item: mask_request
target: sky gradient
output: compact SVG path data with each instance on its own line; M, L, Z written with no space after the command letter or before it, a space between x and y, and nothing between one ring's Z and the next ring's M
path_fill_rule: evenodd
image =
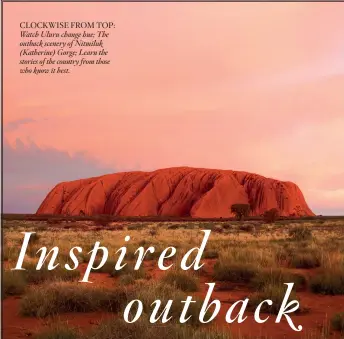
M184 166L242 170L296 183L301 188L310 207L317 214L344 215L344 3L10 3L6 2L4 9L4 212L34 213L49 190L58 182L126 170L152 170L165 167ZM47 21L114 21L117 26L106 43L112 63L108 66L74 68L70 75L19 75L19 41L21 21L37 21L43 19Z

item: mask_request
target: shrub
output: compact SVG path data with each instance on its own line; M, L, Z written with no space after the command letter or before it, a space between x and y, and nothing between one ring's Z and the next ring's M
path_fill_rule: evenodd
M14 246L10 246L5 244L3 248L3 260L6 261L17 261L19 256L20 249Z
M30 243L31 244L39 242L40 236L38 233L35 233L31 234L29 244L30 247Z
M140 279L146 279L148 276L143 266L139 266L141 267L137 270L135 270L133 266L134 264L132 263L130 263L126 265L120 270L117 270L113 269L111 273L110 273L112 277L118 277L124 275L131 275L135 280Z
M257 270L254 265L248 264L235 264L227 263L219 259L214 266L214 278L219 281L226 281L238 283L246 283L251 281L257 274Z
M98 269L92 269L92 272L104 273L108 273L108 274L112 275L112 273L116 264L116 262L111 260L107 260L103 266ZM101 260L100 259L96 259L94 262L94 266L99 266ZM89 262L89 259L88 260Z
M81 339L81 335L75 330L74 329L69 327L64 324L57 324L52 326L40 333L34 336L34 339Z
M218 251L214 250L205 250L203 256L206 259L215 259L219 257L219 255Z
M344 332L344 312L342 312L334 315L331 320L331 325L333 329L337 331Z
M96 224L98 224L103 227L101 227L96 230L100 230L98 231L102 230L104 228L108 227L108 225L109 225L111 221L105 219L103 220L100 219L96 221Z
M266 286L273 285L279 285L286 286L285 283L294 283L295 288L305 287L306 283L306 280L304 276L300 274L286 272L281 269L269 269L271 270L261 271L252 279L252 286L259 290L263 290Z
M323 270L322 272L311 278L310 283L310 287L312 292L320 294L331 295L340 295L344 294L344 269Z
M149 232L150 236L155 237L158 235L158 228L154 227L153 227L149 229Z
M184 223L176 223L169 225L167 228L170 230L174 230L182 228L186 228L186 224Z
M282 304L283 300L285 296L287 286L278 284L279 285L270 284L272 285L267 285L259 292L253 295L249 302L248 307L249 309L254 308L254 309L263 301L268 299L272 301L273 303L271 306L266 303L262 303L261 312L265 313L278 314L280 308ZM290 296L289 300L297 300L296 296L293 291Z
M312 231L310 228L303 226L296 226L289 231L289 238L290 236L291 240L298 241L304 241L311 240L312 238Z
M40 247L37 243L29 243L28 248L27 246L26 254L27 256L32 258L36 258L37 253Z
M145 228L143 223L139 223L137 224L132 224L128 225L127 229L131 231L136 230L143 230Z
M209 230L213 231L215 229L216 225L212 222L203 222L199 224L199 228L203 230Z
M153 253L149 252L145 255L144 260L153 260L158 259L161 254L164 250L165 249L162 245L158 245L156 246L155 247L155 251Z
M212 231L215 233L220 233L218 234L224 233L224 228L223 230L222 226L219 225L215 225Z
M263 217L265 223L273 223L278 220L279 214L279 212L277 208L273 208L264 212Z
M241 225L239 228L239 230L247 232L254 232L255 230L255 226L251 224L243 224L245 225Z
M57 280L66 281L72 281L78 279L80 276L80 270L75 270L71 271L66 269L61 265L52 270L48 270L46 265L37 271L35 263L29 263L24 267L26 270L22 272L25 278L28 283L37 284L47 281Z
M62 219L58 218L58 219L49 218L51 219L47 219L46 223L52 225L58 224L62 223Z
M181 290L185 292L194 292L198 290L199 288L199 282L197 278L191 274L190 273L174 269L176 270L171 270L167 272L165 276L162 278L162 282L172 286Z
M8 296L11 295L19 295L23 293L24 293L26 286L26 281L25 279L22 271L4 271L3 274L3 298Z
M273 255L273 251L268 248L260 248L256 247L254 248L247 247L244 243L240 243L240 245L238 246L234 244L235 248L227 248L223 250L219 253L219 261L224 265L236 264L237 265L245 264L250 264L256 267L273 267L275 264L275 259Z
M243 220L243 218L248 216L250 212L250 205L248 204L233 204L231 207L231 213L233 213L236 217L239 220Z
M222 227L224 230L228 230L232 228L232 225L227 223L226 223L222 225Z
M116 335L116 339L126 339L130 338L151 339L171 338L178 339L227 339L232 337L228 335L228 333L222 332L213 328L211 330L205 329L200 329L196 330L190 326L178 324L171 322L164 324L163 326L158 322L154 324L150 323L147 316L141 316L135 323L126 323L123 319L117 318L104 321L85 338L90 339L105 339L114 338L114 332Z
M305 251L296 252L292 254L289 262L289 266L295 268L299 268L308 269L313 268L320 267L321 263L321 259L319 254L314 251L305 250Z
M98 215L93 218L94 223L97 227L97 225L103 226L100 229L100 230L109 226L109 225L112 221L112 217L111 215L107 215L103 214L104 215Z
M135 283L135 281L134 277L130 274L123 274L125 275L121 275L119 279L119 284L124 286L131 285Z
M68 282L55 282L53 283L32 287L28 293L23 296L20 303L20 311L21 315L26 316L44 317L67 312L90 312L101 311L116 312L120 311L127 299L127 291L122 288L111 290L103 288L92 287L92 288L79 284L75 284Z
M150 333L148 338L148 320L144 321L142 316L140 319L135 322L130 324L126 323L123 319L119 318L115 318L107 320L102 322L86 336L87 339L106 339L113 338L116 334L116 339L139 338L145 339L146 338L155 339L154 333ZM155 335L162 336L159 332L160 327L158 327Z
M130 296L132 298L129 300L137 299L141 300L143 304L143 308L145 313L150 314L153 308L152 303L157 300L161 300L161 305L160 309L163 309L169 300L173 300L173 302L169 314L174 321L178 321L179 318L185 304L181 302L186 300L187 295L182 291L162 282L150 282L149 285L147 282L137 283ZM203 302L194 298L192 299L197 302L191 304L188 310L188 315L191 315L191 317L187 324L200 325L198 317Z

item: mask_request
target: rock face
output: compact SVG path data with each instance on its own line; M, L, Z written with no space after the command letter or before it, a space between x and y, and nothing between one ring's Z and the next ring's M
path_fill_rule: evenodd
M37 214L89 215L106 214L121 216L146 216L213 217L231 217L230 206L236 203L251 203L252 216L262 215L267 209L278 208L281 216L309 216L314 215L306 203L302 193L296 184L289 182L284 182L249 173L227 170L218 170L182 167L177 168L162 169L151 172L125 172L60 183L52 189L38 209Z

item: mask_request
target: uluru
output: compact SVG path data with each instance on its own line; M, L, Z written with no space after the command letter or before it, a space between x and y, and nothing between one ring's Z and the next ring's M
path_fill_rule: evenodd
M138 171L117 173L60 183L55 186L46 197L37 210L37 214L79 215L94 215L105 214L119 216L152 216L210 218L231 217L230 208L232 204L241 203L251 204L251 216L259 216L269 209L277 208L282 216L310 216L315 215L308 206L301 191L297 185L291 182L281 181L250 173L239 171L181 167L176 167L147 172Z

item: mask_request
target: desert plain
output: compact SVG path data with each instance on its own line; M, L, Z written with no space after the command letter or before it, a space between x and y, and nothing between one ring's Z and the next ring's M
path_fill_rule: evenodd
M3 338L68 339L153 339L162 337L184 339L230 339L335 338L344 338L344 218L311 217L296 219L283 219L270 223L257 219L239 221L226 219L209 221L195 220L118 220L112 221L94 217L56 217L16 218L9 216L3 219ZM299 302L299 309L290 315L296 326L302 325L302 331L296 332L289 325L284 316L280 323L274 322L286 291L286 283L294 283L291 298ZM211 234L201 259L204 266L200 269L183 271L178 264L185 253L192 248L199 247L204 236L203 230L210 230ZM97 241L109 250L109 257L104 265L90 274L92 284L79 282L86 270L90 257L88 253ZM218 315L208 324L199 323L199 311L208 289L207 283L216 283L211 298L220 301L222 306ZM150 323L151 305L158 298L164 307L169 299L174 301L169 313L171 320L165 323ZM246 319L242 323L225 321L225 313L232 304L247 297L249 302L245 312ZM144 305L142 317L131 325L123 320L123 312L127 304L134 299L140 299ZM45 246L49 252L55 245L60 249L55 262L61 264L53 270L47 270L48 258L40 270L36 269L40 254L39 249ZM170 258L171 269L163 271L158 268L158 258L162 251L171 245L177 249L176 255ZM16 266L24 237L23 232L32 232L21 271L10 270ZM134 270L137 248L142 247L146 249L153 245L156 252L147 254L140 269ZM191 304L188 310L189 321L183 325L178 322L186 296L191 296L195 302ZM73 246L82 246L82 253L77 253L78 267L74 270L65 270L64 264L74 265L68 253ZM259 324L254 319L254 308L262 301L267 299L274 301L272 307L266 304L261 309L261 319L269 317L266 322ZM126 245L125 268L115 271L116 250ZM130 241L124 242L125 236L130 236Z

